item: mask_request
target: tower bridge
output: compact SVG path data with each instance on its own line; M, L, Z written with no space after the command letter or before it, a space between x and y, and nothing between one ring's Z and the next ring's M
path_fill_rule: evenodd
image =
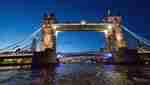
M44 45L43 43L43 48L48 48L55 49L55 45L56 41L55 42L56 35L54 35L56 31L57 32L61 32L68 31L66 32L75 31L89 31L104 32L105 34L106 39L108 47L107 47L110 52L114 51L113 50L113 49L118 50L120 48L127 47L126 43L124 39L121 26L122 22L122 18L119 16L109 16L106 18L105 18L104 22L96 23L90 23L83 21L82 21L78 23L56 23L56 18L53 14L53 16L49 15L48 16L44 18L44 21L42 26L43 30L43 38L44 42L43 40Z
M45 61L50 60L47 62L55 62L56 58L56 41L57 33L60 32L65 32L80 31L87 32L85 31L98 32L104 32L106 41L107 47L106 51L111 53L113 54L116 61L120 61L121 58L121 62L124 56L124 52L128 49L128 44L124 36L123 30L127 32L137 40L141 43L142 43L149 48L150 48L150 41L144 38L139 36L135 33L131 31L125 26L123 26L123 21L121 16L110 16L110 15L105 17L102 22L98 22L94 23L83 21L77 23L77 22L62 23L58 23L57 20L56 16L53 14L47 14L49 15L45 15L43 21L42 26L41 23L39 29L34 32L27 38L22 41L19 41L12 44L2 49L0 49L0 51L3 51L9 49L13 50L15 46L15 48L19 46L20 49L31 49L33 53L37 51L37 44L41 42L40 47L41 47L40 51L43 51L44 49L44 54L42 57ZM41 35L37 37L40 33ZM142 48L142 52L144 52L143 50ZM26 56L25 54L24 56ZM43 57L44 56L46 57Z

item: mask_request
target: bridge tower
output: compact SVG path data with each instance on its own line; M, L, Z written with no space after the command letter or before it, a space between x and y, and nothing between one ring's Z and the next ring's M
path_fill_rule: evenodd
M105 23L109 23L113 25L111 25L112 30L108 32L106 36L107 40L107 46L109 47L107 47L110 52L119 51L119 49L124 48L128 47L127 46L125 39L123 34L121 24L122 26L122 17L120 16L111 16L111 12L112 11L108 10L108 16L105 17L104 20ZM109 25L108 28L110 28Z
M113 16L112 17L111 12L112 11L108 10L108 16L105 17L104 20L105 23L110 23L111 25L111 31L108 31L107 36L106 34L107 44L108 47L107 48L109 52L112 52L114 61L117 63L121 63L126 62L126 56L125 56L127 48L128 47L123 34L122 25L122 17L120 16ZM108 25L108 29L110 28Z
M56 18L54 14L52 13L50 14L46 14L44 15L44 19L42 27L43 37L42 35L43 43L44 54L43 57L43 62L52 63L56 62L56 41L55 30L52 25L52 24L56 23Z
M56 18L55 18L54 14L50 14L50 15L45 14L44 16L44 20L42 28L43 28L43 46L44 50L47 49L55 49L55 38L54 33L55 35L55 30L53 29L52 24L54 24L56 22Z

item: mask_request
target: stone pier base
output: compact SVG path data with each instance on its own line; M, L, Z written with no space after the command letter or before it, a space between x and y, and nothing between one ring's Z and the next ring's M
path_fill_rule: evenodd
M41 64L48 64L53 63L57 63L56 54L55 50L51 49L45 49L45 50L40 58Z
M137 63L137 56L138 58L137 54L137 50L135 49L122 48L121 47L117 53L117 55L114 60L115 60L116 63L125 63L129 64L133 63Z

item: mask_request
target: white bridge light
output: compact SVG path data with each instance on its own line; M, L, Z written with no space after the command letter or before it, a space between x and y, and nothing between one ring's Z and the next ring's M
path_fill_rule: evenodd
M112 25L108 25L107 29L108 27L108 30L112 30L113 26Z
M57 25L52 25L52 28L56 30L59 26Z
M108 30L104 30L105 35L107 36L108 34Z
M59 32L60 31L55 31L55 36L57 37Z
M80 23L82 24L80 25L85 25L86 23L85 19L84 21L83 19Z

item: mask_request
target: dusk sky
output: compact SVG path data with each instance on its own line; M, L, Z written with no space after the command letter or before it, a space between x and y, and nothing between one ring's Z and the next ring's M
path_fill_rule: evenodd
M11 43L25 38L29 36L33 32L38 29L39 25L42 21L43 15L46 11L54 12L59 22L60 21L68 21L66 20L77 21L83 20L90 21L101 21L101 20L105 14L107 8L111 8L112 10L112 14L116 16L119 12L123 17L124 21L124 25L126 25L131 30L139 35L150 39L150 4L149 6L150 1L148 0L0 0L0 48L4 47ZM77 51L81 50L84 51L87 49L97 49L105 46L104 37L102 33L80 33L82 32L76 33L71 33L73 32L69 33L60 33L58 39L58 51L64 51L62 52L73 51Z

